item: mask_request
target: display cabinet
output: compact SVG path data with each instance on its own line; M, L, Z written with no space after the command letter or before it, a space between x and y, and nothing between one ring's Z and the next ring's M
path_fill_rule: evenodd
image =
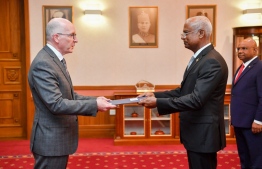
M138 145L161 144L176 144L180 143L179 134L179 114L177 113L159 116L158 112L156 108L152 109L148 109L135 103L130 104L125 104L119 105L116 109L115 127L114 145ZM227 143L235 143L234 131L231 125L230 110L230 93L226 93L224 101L224 112L225 128ZM135 93L115 93L115 99L119 99L132 98L138 95Z
M149 109L139 105L136 102L131 104L127 104L119 105L116 109L116 128L114 141L115 145L124 145L147 144L166 144L171 143L169 144L179 143L178 129L178 115L174 114L163 115L159 115L156 108L152 109ZM115 99L120 99L136 97L138 95L134 93L119 93L115 95Z
M235 143L235 137L233 127L231 125L230 107L230 97L231 93L227 93L225 94L224 103L224 117L225 127L225 131L226 135L227 143Z
M250 26L248 27L237 27L233 28L233 75L234 75L238 67L241 65L242 61L238 59L237 53L236 49L239 43L244 39L250 37L254 39L257 43L258 47L258 56L260 59L261 61L262 57L261 55L262 53L262 46L261 48L262 42L262 26Z

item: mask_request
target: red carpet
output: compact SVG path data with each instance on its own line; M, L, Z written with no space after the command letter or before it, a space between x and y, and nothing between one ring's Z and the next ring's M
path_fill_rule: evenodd
M184 147L180 145L161 145L139 146L113 146L113 139L81 139L79 142L79 146L77 152L70 157L67 169L142 169L146 168L153 169L187 169L188 167L186 153ZM27 169L33 168L34 161L29 148L29 143L28 139L23 141L0 141L0 169L16 169L20 168ZM218 153L218 169L236 169L240 168L239 161L235 145L229 145L223 150Z

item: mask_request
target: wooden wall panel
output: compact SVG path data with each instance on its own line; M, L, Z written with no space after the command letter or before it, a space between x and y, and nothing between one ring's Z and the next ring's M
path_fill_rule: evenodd
M0 113L0 137L21 137L24 135L23 130L23 116L21 116L21 111L20 107L21 101L21 93L19 92L0 92L0 108L1 106Z
M10 41L10 37L11 33L9 27L10 20L10 16L5 14L10 13L10 4L8 0L0 0L1 5L0 6L0 17L2 24L0 24L0 31L1 35L0 42L0 50L1 52L5 52L6 54L2 56L1 54L0 57L1 55L0 59L7 58L8 58L8 51L10 51L11 47Z

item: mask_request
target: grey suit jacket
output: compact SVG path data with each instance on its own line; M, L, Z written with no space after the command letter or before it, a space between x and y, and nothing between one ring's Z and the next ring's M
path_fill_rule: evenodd
M58 156L71 154L76 151L78 143L78 120L77 115L92 116L96 116L97 108L96 98L83 96L79 95L74 92L71 80L67 73L65 68L62 63L49 47L45 46L37 55L33 61L29 70L28 79L34 102L35 108L34 120L32 130L30 147L31 151L44 156Z
M227 64L221 55L216 51L212 45L210 45L201 52L190 66L189 70L185 71L184 77L180 87L171 91L161 92L156 92L155 95L157 99L157 107L160 114L168 114L176 112L180 112L180 137L181 143L183 143L186 149L191 151L207 153L216 152L219 150L224 148L226 143L225 137L224 114L224 100L225 90L227 82L228 72Z

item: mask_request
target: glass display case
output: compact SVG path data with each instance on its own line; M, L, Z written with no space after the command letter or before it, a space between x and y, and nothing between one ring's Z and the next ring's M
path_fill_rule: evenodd
M150 136L164 135L171 136L172 130L171 126L172 122L171 116L170 114L166 115L159 115L156 108L152 109L151 108L150 127Z
M232 144L230 143L235 143L235 137L234 130L231 124L230 107L231 94L230 92L226 92L225 94L224 103L224 115L225 131L227 143Z
M180 144L179 134L179 113L174 113L166 115L159 115L156 108L150 109L146 108L135 103L129 104L123 104L119 105L116 109L115 124L115 128L114 145L138 145L161 144ZM229 143L235 143L234 133L233 129L231 125L230 110L230 93L226 93L224 101L224 111L225 129L227 141ZM138 95L135 93L115 93L115 99L123 99L136 97Z
M231 124L230 120L230 116L229 112L230 108L229 109L229 104L225 105L224 106L224 117L225 127L225 131L226 135L230 135L231 131L230 130L230 122Z
M116 125L115 140L114 138L115 145L121 145L144 144L159 144L178 143L179 139L174 129L179 124L175 122L175 114L159 115L156 108L150 109L146 108L135 103L129 104L123 104L119 105L116 109ZM120 93L122 94L115 94L115 99L119 99L132 98L138 95L134 93L124 93L126 94Z
M132 105L124 105L123 107L124 109L123 114L124 112L124 117L123 121L124 125L124 136L131 136L129 135L135 136L133 135L141 136L145 136L145 114L144 109L142 106Z
M123 105L124 111L123 110L124 116L124 122L123 120L124 126L124 136L131 136L129 135L135 136L133 135L142 136L147 136L146 133L146 128L147 122L151 123L149 124L150 136L160 136L166 135L170 136L171 134L171 126L172 122L171 115L159 115L156 108L149 110L147 110L143 107L142 106L134 105L130 104L132 105ZM148 111L149 111L150 116L148 117L144 114Z

